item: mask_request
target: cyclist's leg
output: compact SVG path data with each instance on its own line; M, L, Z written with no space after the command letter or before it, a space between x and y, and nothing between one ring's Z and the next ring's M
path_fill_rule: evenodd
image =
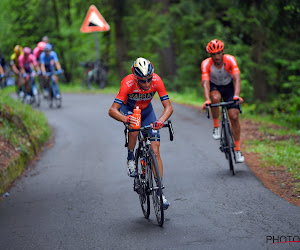
M210 94L211 100L213 104L218 103L221 101L221 97L220 87L211 82L210 83ZM219 117L219 108L217 107L213 107L215 108L211 108L213 119L218 119Z
M213 133L212 135L214 139L220 139L221 135L220 127L219 122L219 107L213 107L215 108L211 108L211 111L213 119ZM222 97L221 90L220 86L215 85L214 83L210 82L210 97L213 104L218 103L220 102Z
M52 84L53 88L53 91L56 98L59 98L60 96L60 92L58 84L58 78L57 76L53 74L52 76L53 80L53 86Z
M155 156L157 162L159 174L161 179L161 185L164 185L162 184L163 174L163 165L159 150L160 148L160 135L159 130L152 130L151 133L151 146ZM156 118L151 102L146 109L142 110L142 120L141 125L144 126L148 125L156 121ZM170 204L163 193L162 192L162 197L163 201L164 209L168 208ZM153 172L155 177L155 180L158 184L157 175L155 169L156 168L153 168Z
M242 162L244 161L244 157L243 157L241 152L240 151L240 131L241 131L239 119L239 113L238 104L233 104L228 107L228 115L230 120L233 138L234 139L235 147L234 149L236 154L236 158L237 162ZM233 82L231 82L226 90L223 94L223 97L224 101L231 101L233 100L234 92L234 87Z
M163 172L163 166L162 161L160 155L159 149L160 145L160 135L159 130L152 130L150 134L151 134L151 145L156 157L159 168L160 174L162 178ZM150 103L147 108L143 109L141 115L142 118L141 122L141 126L145 126L149 125L155 121L156 121L156 117L151 103Z
M228 115L231 123L231 125L233 137L235 141L239 141L240 139L240 125L238 117L239 113L238 106L237 104L233 104L227 107L228 111ZM233 82L232 82L228 84L222 93L222 97L225 102L231 101L233 100L234 92L234 87Z
M129 133L128 144L128 150L129 148L132 152L134 149L136 144L138 133L139 132L131 132ZM127 116L128 115L132 115L133 113L133 109L130 107L124 104L123 104L120 109L120 111L123 115Z
M24 79L24 85L25 89L26 97L28 100L29 101L32 95L31 82L31 76L30 78L31 71L29 70L25 70L25 71L27 75Z
M134 154L134 150L136 143L138 135L138 132L130 132L128 135L128 145L127 150L128 148L127 163L127 173L130 177L134 177L137 175L136 171L135 158ZM123 104L120 109L120 112L125 116L133 114L133 109L130 107L124 104Z

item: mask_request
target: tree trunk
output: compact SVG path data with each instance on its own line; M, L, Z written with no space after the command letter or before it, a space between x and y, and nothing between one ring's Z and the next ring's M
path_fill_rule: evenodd
M60 41L62 38L60 34L60 30L59 13L57 4L56 0L52 0L53 5L53 9L55 20L55 26L58 35L57 36L58 40ZM71 79L71 75L72 74L68 73L67 60L65 58L63 50L62 52L61 50L58 57L62 59L60 61L62 66L65 71L65 76L68 83Z
M158 53L161 55L161 59L160 68L159 70L161 78L168 77L171 79L176 75L176 59L175 44L173 41L173 37L171 34L169 37L169 47L161 49ZM162 14L167 13L169 10L172 0L154 0L154 4L155 2L160 3L162 3L164 7L163 7L161 15Z
M255 64L254 68L253 69L253 78L254 94L255 98L265 102L268 97L268 93L267 89L268 84L267 81L266 74L262 68L261 66L265 63L263 59L263 53L266 49L265 45L266 41L265 32L263 28L262 29L263 25L258 26L260 25L255 24L252 35L252 42L253 40L252 49L252 59Z
M126 1L118 0L114 0L113 3L113 7L116 11L116 14L114 20L115 27L116 43L116 50L117 66L117 70L119 77L120 82L124 77L125 77L127 73L127 69L124 69L123 62L126 61L126 41L122 25L123 25L122 18L124 16Z

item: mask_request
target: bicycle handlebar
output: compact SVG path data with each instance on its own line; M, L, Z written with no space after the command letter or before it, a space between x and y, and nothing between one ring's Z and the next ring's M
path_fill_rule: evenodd
M49 71L51 72L46 72L46 75L49 76L54 75L52 74L58 75L62 73L61 71Z
M151 125L153 124L147 125L138 129L129 129L128 124L125 124L125 128L124 132L125 136L125 147L129 146L128 145L128 133L130 132L134 132L138 131L142 132L152 130L153 126ZM168 120L167 123L164 123L163 127L168 127L169 129L170 142L171 141L173 141L174 137L174 131L173 129L171 120Z
M208 120L210 118L209 111L209 107L213 107L226 106L233 104L235 104L237 101L238 105L238 108L240 112L241 113L242 113L241 104L239 99L237 100L235 100L226 102L222 102L214 104L206 104L206 112Z

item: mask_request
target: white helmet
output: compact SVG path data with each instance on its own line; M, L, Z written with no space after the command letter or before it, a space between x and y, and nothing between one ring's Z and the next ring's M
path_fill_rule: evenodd
M132 72L135 76L135 77L139 79L143 79L148 78L152 76L154 72L154 68L152 63L148 60L144 58L140 57L134 61L134 62L132 66Z

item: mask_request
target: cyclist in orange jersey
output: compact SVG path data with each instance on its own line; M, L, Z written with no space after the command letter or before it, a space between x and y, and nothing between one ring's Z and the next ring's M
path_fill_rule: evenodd
M221 40L213 39L207 45L206 50L211 56L203 61L201 65L202 81L201 83L204 89L204 94L205 102L202 106L203 110L206 108L206 104L214 103L218 103L222 100L225 101L240 100L241 104L244 100L240 97L241 85L240 71L234 55L224 54L224 44ZM228 113L232 128L233 137L235 142L235 153L237 162L244 162L244 158L240 149L240 129L238 104L233 104L228 107ZM212 135L214 139L220 139L221 133L219 122L219 107L211 108L214 126Z

